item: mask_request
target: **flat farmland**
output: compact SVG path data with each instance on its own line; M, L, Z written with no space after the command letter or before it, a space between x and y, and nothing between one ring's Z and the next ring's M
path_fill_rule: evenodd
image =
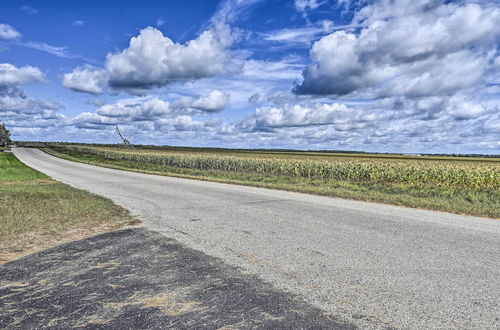
M132 149L104 146L56 145L46 149L48 153L72 160L109 167L150 173L295 191L329 196L377 202L495 218L500 218L500 160L495 158L406 156L400 155L276 151L265 151L162 147L137 147Z
M331 314L334 319L365 328L423 329L460 327L470 329L495 328L498 322L498 275L499 264L498 245L500 222L493 219L464 216L460 215L285 191L248 187L243 184L287 184L290 189L330 189L336 185L344 189L330 192L361 191L363 182L341 180L313 179L266 174L178 168L132 161L104 160L94 155L75 152L75 156L65 156L123 169L118 170L69 161L55 157L36 149L15 148L14 153L29 166L63 182L110 199L143 219L144 227L174 239L184 245L210 255L260 278L277 287L298 295L307 302ZM170 176L189 176L180 172L199 173L197 178L210 181L234 180L242 185L207 182ZM448 189L458 196L460 191L470 192L475 190L438 187L433 190L436 194ZM480 196L494 195L495 189L476 189ZM427 193L428 203L444 199L440 195L434 199ZM363 195L376 194L377 190L368 187ZM146 248L146 255L155 255L157 251ZM136 172L156 171L158 175L150 175ZM114 247L128 256L130 250ZM188 276L189 270L183 269L180 277ZM158 264L162 267L171 260L164 259ZM248 300L246 294L238 294L239 299ZM489 196L494 211L495 198ZM192 259L180 258L190 264ZM148 271L140 266L139 273ZM387 198L398 196L388 193ZM180 301L201 301L193 299Z

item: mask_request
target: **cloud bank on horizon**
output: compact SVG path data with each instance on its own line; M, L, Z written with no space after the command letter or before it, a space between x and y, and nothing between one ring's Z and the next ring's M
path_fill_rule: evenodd
M0 119L11 129L14 139L51 141L118 142L111 129L117 124L138 143L205 146L264 148L335 149L389 152L500 153L500 5L494 0L449 1L429 0L328 1L302 0L289 1L229 0L209 2L192 12L190 1L168 3L173 8L147 8L137 23L127 17L135 14L132 2L120 4L123 19L113 25L92 15L89 3L79 3L63 27L60 20L41 32L40 23L58 15L57 8L34 2L22 7L13 5L0 16Z

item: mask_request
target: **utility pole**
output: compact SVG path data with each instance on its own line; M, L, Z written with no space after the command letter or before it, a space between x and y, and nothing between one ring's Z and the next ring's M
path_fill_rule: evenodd
M125 138L121 133L118 127L119 126L115 126L115 130L123 142L123 145L128 148L133 148L133 146L128 139Z

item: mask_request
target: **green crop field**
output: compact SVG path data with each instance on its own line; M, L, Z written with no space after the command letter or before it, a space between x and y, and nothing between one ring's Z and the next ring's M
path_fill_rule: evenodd
M103 166L160 174L296 191L338 197L378 202L496 218L500 218L500 162L497 158L445 157L429 157L373 154L354 154L278 151L257 151L190 148L149 147L129 149L108 146L54 145L47 149L49 153L70 159Z
M0 152L0 264L20 256L70 240L79 238L96 233L121 227L136 222L129 213L109 200L81 190L76 189L51 179L45 175L21 163L12 153Z

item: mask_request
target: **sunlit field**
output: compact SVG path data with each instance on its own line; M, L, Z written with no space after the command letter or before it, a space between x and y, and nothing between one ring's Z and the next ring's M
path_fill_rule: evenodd
M161 174L297 191L337 197L379 202L482 216L500 217L500 162L498 158L446 157L407 156L402 155L272 151L233 150L217 149L163 147L136 147L132 149L106 146L54 145L49 148L47 152L75 160L112 167Z

